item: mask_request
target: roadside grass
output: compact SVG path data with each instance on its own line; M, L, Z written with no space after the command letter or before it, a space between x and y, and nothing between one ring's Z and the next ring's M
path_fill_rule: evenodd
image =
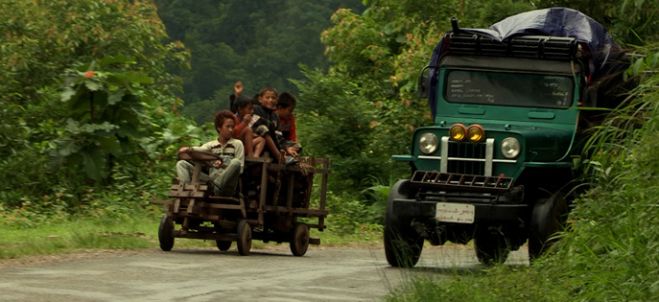
M382 241L383 227L377 224L361 224L357 225L355 231L348 234L338 231L330 221L326 230L322 232L315 230L311 231L311 236L320 238L321 242L321 246L362 246L381 245ZM330 213L329 221L332 218Z
M462 271L458 269L451 275L450 279L443 278L441 279L426 277L415 279L394 290L387 299L391 301L479 301L488 302L511 301L571 301L570 296L563 292L552 292L553 288L544 288L538 285L544 283L545 276L521 267L509 267L502 266L481 271ZM505 278L499 278L487 277L495 275L505 276Z
M632 94L636 97L626 106L618 110L598 129L590 143L592 154L590 165L594 188L575 202L575 207L570 215L569 230L559 235L562 239L545 255L528 267L512 267L504 265L484 270L484 274L463 273L439 280L427 279L413 279L400 288L396 289L387 297L387 301L659 301L659 184L659 143L656 136L659 130L659 73L651 73Z
M119 215L112 217L103 218L87 215L72 216L67 219L53 219L41 218L39 223L24 224L0 215L0 259L14 259L30 256L49 255L75 252L79 250L102 249L117 249L122 250L145 249L159 249L157 234L158 227L161 215L160 209L149 208L131 210L132 215ZM331 225L332 218L330 214L328 228L323 233L313 228L310 236L321 239L321 246L344 246L374 244L381 241L381 227L377 225L358 225L356 230L349 234L343 234L344 230ZM201 240L176 238L174 249L181 248L215 248L215 242L211 240ZM265 243L255 239L252 245L253 249L266 249L279 246L275 243Z
M139 214L139 218L118 220L110 220L87 217L78 217L68 220L41 224L29 227L18 228L12 225L4 223L0 225L0 231L2 235L0 239L0 259L10 259L36 255L47 255L70 252L81 249L130 249L145 248L154 245L154 230L158 230L153 219L138 219L144 217Z

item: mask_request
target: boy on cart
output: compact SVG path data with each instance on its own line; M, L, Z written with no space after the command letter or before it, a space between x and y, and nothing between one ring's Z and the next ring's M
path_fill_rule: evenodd
M232 138L233 130L235 123L235 116L229 111L224 110L216 113L214 121L215 128L218 134L218 138L208 142L198 147L181 147L178 152L179 160L176 165L177 177L181 184L191 184L194 165L188 160L192 160L191 151L198 151L211 153L217 156L218 159L212 161L208 174L201 172L198 179L203 182L212 182L214 188L213 192L217 195L232 196L236 195L237 185L244 166L244 149L243 144L240 140Z

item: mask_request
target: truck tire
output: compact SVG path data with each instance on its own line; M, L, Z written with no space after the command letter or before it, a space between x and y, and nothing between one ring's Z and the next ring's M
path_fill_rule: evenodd
M298 223L300 224L296 224L291 233L291 240L289 243L291 252L295 256L302 256L306 253L308 249L310 236L309 233L309 229L308 225L303 223Z
M510 251L509 245L504 235L499 233L491 232L484 228L482 229L477 229L474 239L476 256L481 264L488 265L501 264L505 262Z
M237 231L238 235L237 246L238 251L241 256L246 256L250 254L251 247L252 243L252 235L251 228L249 224L246 220L241 220L238 224Z
M541 256L556 240L553 236L564 229L569 208L566 199L560 194L553 194L551 197L541 199L534 205L529 226L529 230L528 251L530 260L533 260Z
M411 227L409 219L402 219L396 215L393 210L393 199L406 197L398 191L405 185L406 180L400 180L392 187L388 197L386 214L385 218L384 239L384 243L385 255L388 263L394 267L413 267L418 262L423 247L424 239Z
M162 218L159 225L158 233L158 237L161 250L166 251L171 251L174 245L174 224L172 218L165 214Z

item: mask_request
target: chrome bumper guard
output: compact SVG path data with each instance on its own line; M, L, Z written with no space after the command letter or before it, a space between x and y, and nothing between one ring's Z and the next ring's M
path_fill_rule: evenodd
M410 180L410 184L413 186L419 186L428 187L439 190L449 190L462 189L471 191L486 192L501 192L508 191L512 183L512 178L500 176L495 177L491 176L470 175L449 173L443 173L435 171L415 171Z

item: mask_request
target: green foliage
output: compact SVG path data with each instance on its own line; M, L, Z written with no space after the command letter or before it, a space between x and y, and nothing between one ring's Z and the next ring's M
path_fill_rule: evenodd
M356 96L352 94L356 87L342 86L331 77L323 78L321 85L300 85L305 103L299 105L297 116L300 132L299 136L306 154L312 154L316 156L329 156L332 161L333 178L332 182L342 189L354 188L370 175L383 173L386 166L386 160L382 161L383 155L376 145L371 145L371 137L376 133L370 123L376 118L366 102L360 102ZM314 75L320 77L319 72ZM313 108L308 108L312 104Z
M243 80L247 95L253 95L264 86L276 87L280 91L297 91L288 79L301 79L302 75L298 66L326 67L327 61L322 55L323 47L317 35L329 24L329 17L338 7L345 6L355 8L361 7L359 0L338 0L304 1L299 0L271 1L208 0L192 1L156 0L159 12L172 39L181 41L192 50L192 71L174 72L181 75L185 81L185 90L183 96L187 107L195 105L193 109L186 109L186 114L198 121L210 121L210 116L202 113L221 108L228 108L228 97L232 92L233 83L237 80Z
M162 144L192 139L201 131L176 132L191 123L177 116L176 111L181 102L173 96L180 88L180 81L165 70L173 66L185 66L187 53L180 43L163 44L166 34L153 5L147 1L55 1L7 1L0 3L0 28L3 32L0 42L0 98L3 108L0 112L0 178L0 204L38 213L52 203L53 208L65 208L67 212L74 212L87 203L85 191L103 188L94 186L115 181L113 174L117 168L129 170L138 182L148 179L154 160L173 156L174 148Z
M56 160L67 166L83 165L81 168L90 179L98 181L107 179L115 159L129 160L129 157L136 155L141 158L144 154L135 154L139 147L139 139L149 134L153 125L144 111L142 104L145 93L142 90L144 85L152 84L153 80L143 73L124 71L131 62L112 59L115 71L108 70L103 61L96 69L93 62L86 72L69 70L64 89L60 97L69 114L65 125L50 147Z
M378 206L368 205L357 199L355 195L344 193L334 193L329 191L327 204L330 213L325 221L328 228L328 236L333 238L333 241L346 242L350 242L345 238L351 238L355 241L361 242L381 239L382 234L381 213L378 212ZM334 237L345 237L342 241ZM367 235L370 238L362 238Z
M368 188L362 192L366 197L365 203L368 207L368 216L367 221L381 225L384 225L384 221L385 217L388 196L390 192L391 184L379 184Z

